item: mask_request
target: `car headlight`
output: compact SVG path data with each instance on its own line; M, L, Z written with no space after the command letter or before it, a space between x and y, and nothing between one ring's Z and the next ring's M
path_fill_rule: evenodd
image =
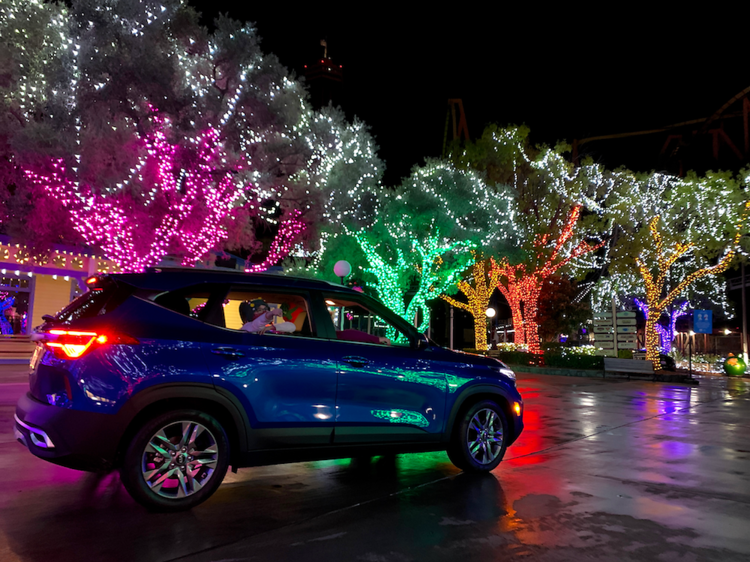
M515 381L516 380L516 376L514 372L510 369L506 368L499 368L498 371L503 375Z

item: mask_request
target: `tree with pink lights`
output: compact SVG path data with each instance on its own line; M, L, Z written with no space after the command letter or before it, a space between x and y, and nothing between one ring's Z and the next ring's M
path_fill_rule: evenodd
M262 54L255 29L221 16L210 34L198 24L198 14L181 0L124 0L106 4L95 0L74 0L70 7L33 0L7 0L0 9L0 36L8 38L7 49L14 68L8 81L1 83L5 115L16 121L12 140L14 165L25 170L30 185L63 204L75 229L87 244L98 246L124 269L138 270L158 262L165 254L178 254L187 265L201 260L211 249L242 248L265 257L253 269L265 269L298 247L305 248L324 212L326 197L338 187L337 163L350 159L345 144L330 142L330 136L355 136L369 149L359 153L366 162L360 168L366 175L380 167L371 138L360 123L349 124L335 111L316 113L309 106L304 88L273 57Z

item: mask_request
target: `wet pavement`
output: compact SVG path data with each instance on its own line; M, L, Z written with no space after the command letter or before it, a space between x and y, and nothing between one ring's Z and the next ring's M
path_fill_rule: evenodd
M526 402L526 430L495 472L482 476L461 474L442 453L354 459L244 469L229 475L217 493L203 505L185 514L152 514L135 504L123 489L116 474L86 474L48 464L27 453L12 437L13 403L25 389L23 372L2 368L0 376L0 561L183 561L274 560L394 562L476 560L750 561L750 381L702 376L701 386L519 374L519 386Z

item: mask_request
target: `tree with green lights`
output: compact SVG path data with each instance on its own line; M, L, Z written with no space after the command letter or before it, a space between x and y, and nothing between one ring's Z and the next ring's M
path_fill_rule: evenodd
M426 303L444 293L453 293L462 273L473 261L471 250L509 243L512 230L509 196L490 192L474 172L458 170L446 162L431 160L421 167L415 167L410 175L394 190L380 191L376 212L360 220L358 224L348 223L345 236L339 236L330 244L321 262L324 275L337 259L346 259L354 265L354 272L389 308L425 332L430 322L430 310ZM341 250L348 247L348 253Z
M741 236L747 232L746 220L750 204L742 183L747 183L747 170L738 178L727 172L709 172L702 178L691 172L684 178L655 174L633 178L631 189L619 191L609 210L619 230L618 241L611 250L610 272L613 279L621 285L638 278L641 294L645 294L648 315L645 334L647 357L658 369L660 340L656 323L678 297L684 298L697 283L724 272L738 255Z

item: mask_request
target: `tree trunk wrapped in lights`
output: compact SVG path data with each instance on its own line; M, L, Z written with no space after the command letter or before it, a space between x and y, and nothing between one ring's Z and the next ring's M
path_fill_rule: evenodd
M512 266L505 257L498 262L492 261L492 274L498 278L498 287L508 301L514 318L515 342L527 344L530 353L541 354L541 350L537 317L539 302L539 297L544 281L573 260L588 253L594 252L604 245L604 241L593 244L581 239L574 247L569 245L581 213L581 205L575 205L569 212L564 226L557 239L552 239L550 232L538 237L534 245L538 251L534 265L523 263ZM551 252L545 255L544 251L551 248Z
M472 268L472 283L463 280L458 283L458 288L468 299L467 304L446 295L440 295L443 299L453 306L467 311L472 314L474 320L475 340L475 347L478 351L487 349L487 336L486 315L491 295L498 283L499 271L493 268L486 272L486 261L481 260L475 262Z
M375 279L373 285L383 303L394 312L411 323L417 318L422 318L416 326L420 332L426 331L430 321L430 309L425 305L427 301L435 298L454 284L465 267L464 253L470 246L464 242L457 241L445 244L439 232L420 240L412 238L412 251L408 259L406 254L400 248L396 248L394 259L389 259L381 246L373 244L366 233L360 231L353 234L360 245L369 264L364 270L364 274L372 274ZM407 306L403 295L413 284L416 279L416 291ZM450 263L446 264L444 258L451 255ZM389 332L388 337L392 338L396 335Z
M670 353L672 348L672 343L675 336L677 319L688 314L689 306L690 302L686 301L668 311L668 322L666 327L657 321L654 326L659 336L660 346L660 352L666 354ZM647 303L635 297L634 302L644 315L647 321L649 316L649 308Z

